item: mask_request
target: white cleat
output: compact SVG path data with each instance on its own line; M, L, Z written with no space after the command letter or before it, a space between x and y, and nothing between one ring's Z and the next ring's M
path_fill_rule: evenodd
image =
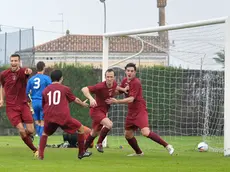
M172 145L167 145L166 148L170 155L172 155L174 153L174 149Z
M137 154L135 153L127 155L127 156L131 157L132 156L143 156L144 154L144 152L140 153L142 154Z

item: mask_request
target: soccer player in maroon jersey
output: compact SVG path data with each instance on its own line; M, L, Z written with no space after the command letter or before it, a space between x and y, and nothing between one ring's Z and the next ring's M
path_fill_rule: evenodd
M85 145L85 149L87 149L98 135L100 133L97 144L96 145L97 150L102 153L104 152L102 144L103 141L106 136L111 129L113 125L112 121L107 117L107 115L110 105L109 105L104 101L114 96L116 91L117 85L116 81L114 80L115 76L113 69L108 69L105 73L105 77L106 81L98 83L96 85L84 87L82 90L83 94L89 99L90 103L90 113L89 111L92 121L92 129L90 134L86 140ZM94 99L91 94L93 94L97 97Z
M40 140L39 151L39 159L43 160L44 156L44 152L46 145L48 137L54 133L58 127L62 128L66 133L73 134L78 132L78 145L79 149L78 158L80 159L91 156L92 153L85 151L84 146L84 126L77 120L71 117L70 113L69 104L70 102L74 102L84 107L88 107L88 103L82 102L78 97L74 96L69 87L65 86L61 84L63 80L62 72L59 70L54 70L51 75L52 84L48 86L43 90L42 97L42 103L44 115L44 130L42 136Z
M13 126L17 128L20 134L21 138L24 142L33 152L36 157L38 156L38 152L36 147L33 145L31 137L34 132L34 128L32 115L29 107L27 103L26 89L27 81L27 80L29 76L32 72L32 70L28 68L21 68L20 65L20 56L17 54L12 54L10 57L10 64L12 66L8 69L1 72L1 90L0 107L2 107L4 103L4 98L5 96L6 104L6 113L9 120ZM26 125L26 129L24 128L23 123Z
M134 155L133 153L127 156L143 156L144 154L139 147L136 139L134 136L134 131L139 128L141 131L142 135L152 140L165 147L168 151L171 156L174 152L174 148L166 142L159 136L155 133L151 131L150 130L148 122L148 114L146 106L146 102L143 97L142 92L142 86L140 81L136 76L136 65L132 63L128 63L125 68L126 78L123 79L120 86L124 88L127 87L129 88L128 94L126 94L126 98L122 99L118 99L112 98L105 100L109 104L115 103L116 104L128 104L128 112L125 123L125 137L129 144L135 151Z

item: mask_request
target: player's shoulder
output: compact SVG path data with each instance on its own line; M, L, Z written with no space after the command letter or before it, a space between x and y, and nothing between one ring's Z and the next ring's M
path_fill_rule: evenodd
M137 84L141 84L141 83L140 79L135 77L131 82Z
M116 81L114 79L113 86L116 87L118 86L116 85L118 85Z
M36 79L37 75L33 75L35 76L31 76L29 79L29 81L34 80L35 77Z
M99 82L93 86L99 89L104 88L106 88L106 81L102 81L104 82Z
M126 84L128 81L127 77L124 77L121 82L121 84Z
M10 69L6 69L1 72L2 77L4 75L6 75L12 72L11 71Z

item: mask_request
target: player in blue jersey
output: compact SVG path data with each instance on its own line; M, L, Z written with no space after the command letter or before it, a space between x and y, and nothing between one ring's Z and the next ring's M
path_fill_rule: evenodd
M45 88L52 83L52 82L49 76L45 75L44 74L45 68L45 64L43 61L39 61L37 64L37 74L32 77L28 80L26 91L26 95L30 95L34 112L33 119L34 117L35 124L36 134L40 136L42 135L44 127L44 116L42 106L42 93Z

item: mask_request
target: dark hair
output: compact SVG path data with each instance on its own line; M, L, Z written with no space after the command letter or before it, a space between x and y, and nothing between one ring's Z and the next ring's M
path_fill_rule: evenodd
M125 71L128 67L133 67L136 72L136 64L132 63L128 63L125 67Z
M61 70L55 70L51 72L51 78L52 82L59 82L62 77L62 74Z
M13 54L9 57L11 58L12 57L18 57L19 61L20 59L20 55L18 54Z
M105 73L106 76L106 73L111 72L113 72L115 76L115 73L113 69L109 68L111 69L107 69Z
M43 61L39 61L36 66L37 68L38 73L39 72L44 70L45 66L45 63Z

